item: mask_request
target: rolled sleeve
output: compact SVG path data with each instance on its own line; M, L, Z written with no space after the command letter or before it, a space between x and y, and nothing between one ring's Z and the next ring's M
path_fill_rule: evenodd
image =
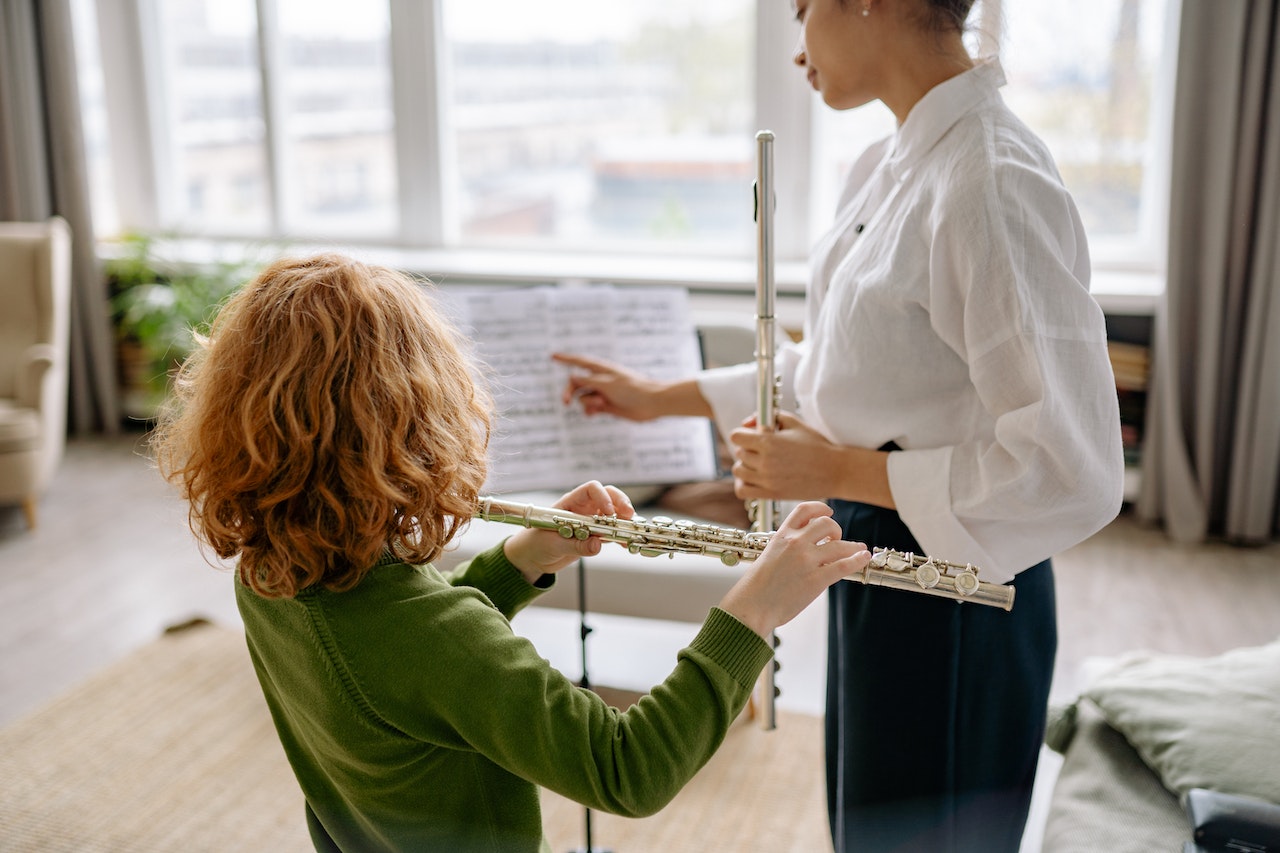
M999 565L997 560L969 531L952 510L950 475L952 456L951 446L930 449L895 451L888 456L888 472L891 490L899 514L927 555L957 563L970 563L979 568L983 580L995 583L1004 583L1012 580L1015 572Z
M753 362L708 370L698 373L697 382L700 392L713 411L713 420L721 436L727 441L729 434L756 411L756 382L757 368Z

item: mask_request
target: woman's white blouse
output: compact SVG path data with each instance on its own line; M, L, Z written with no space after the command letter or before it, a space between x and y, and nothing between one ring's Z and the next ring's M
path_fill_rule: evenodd
M895 135L870 147L851 168L833 228L812 253L803 342L779 353L783 406L838 444L878 448L893 442L887 470L898 512L928 555L981 567L983 579L999 583L1092 535L1117 515L1122 498L1123 468L1117 398L1107 351L1103 314L1088 291L1090 260L1081 220L1044 144L1008 110L998 92L1005 75L994 59L934 88L915 106ZM700 373L699 386L726 435L755 409L755 366L743 365Z

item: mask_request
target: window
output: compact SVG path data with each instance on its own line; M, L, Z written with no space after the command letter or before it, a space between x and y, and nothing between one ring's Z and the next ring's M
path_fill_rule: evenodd
M560 0L530 5L524 0L493 0L484 4L453 0L445 3L452 146L456 154L461 241L471 243L615 247L648 243L698 246L703 251L743 251L749 247L749 187L754 174L752 71L755 5L749 0L689 3L683 0L614 4L606 14L593 0Z
M388 22L386 5L292 0L256 4L251 0L169 0L154 6L161 50L154 55L156 93L155 114L167 117L159 144L167 149L159 161L168 165L159 186L186 186L187 193L166 198L167 224L196 233L221 234L268 233L362 238L392 233L396 219L396 171L388 57Z
M74 35L77 51L78 84L82 106L82 121L90 196L95 227L99 233L113 233L120 229L119 208L112 202L116 197L111 159L105 91L97 37L98 21L93 0L72 0L71 6Z
M1164 64L1173 52L1169 0L1094 0L1069 6L1050 0L1003 0L997 8L989 1L974 8L975 30L985 28L989 37L1001 43L1000 57L1008 82L1001 92L1009 107L1046 141L1081 212L1096 267L1156 269L1162 262L1161 222L1165 207L1162 177L1167 160L1165 119L1172 88L1159 83L1172 77L1172 66ZM815 222L829 222L844 169L868 143L893 131L893 115L879 103L837 115L816 100L814 191ZM970 52L982 53L975 36Z
M216 233L234 230L269 231L272 218L268 140L265 134L262 79L256 13L252 0L173 0L155 5L160 49L154 54L156 102L151 105L154 115L162 116L164 131L158 143L166 149L159 162L167 164L169 173L160 175L161 205L170 226L195 233Z
M96 203L115 198L118 215L98 218L128 228L246 239L313 239L443 250L487 248L581 255L749 260L754 250L750 195L756 129L768 126L776 135L779 261L800 261L829 221L843 171L866 143L893 130L892 116L879 104L833 114L808 88L790 61L798 34L787 0L665 0L611 4L607 15L593 0L491 0L483 5L462 0L111 0L112 15L101 17L102 75L88 50L85 91ZM1171 70L1160 65L1171 52L1169 0L1091 0L1071 8L1044 0L980 0L976 13L988 31L1002 23L1007 102L1047 140L1086 220L1097 264L1156 268L1163 209L1164 120ZM109 193L106 118L115 183L129 192Z
M1169 0L1088 0L1068 5L1046 0L987 0L976 7L971 53L984 54L979 38L998 43L1007 82L1002 93L1011 109L1045 140L1080 211L1096 268L1155 270L1162 262L1161 222L1165 212L1166 113L1171 95L1171 65L1164 64L1172 53ZM829 222L843 171L868 143L893 131L893 115L879 103L838 115L816 103L818 132L815 136L814 201L817 223Z
M1169 0L1096 0L1080 5L1065 5L1045 0L1006 2L1007 42L1003 63L1008 77L1005 98L1012 108L1046 140L1080 209L1096 266L1161 266L1163 245L1162 224L1166 207L1163 177L1167 162L1167 120L1172 92L1173 65L1168 61L1175 53Z

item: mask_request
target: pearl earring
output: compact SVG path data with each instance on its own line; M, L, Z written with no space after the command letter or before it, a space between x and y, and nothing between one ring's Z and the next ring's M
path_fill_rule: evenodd
M861 12L861 15L865 17L869 16L870 12L869 7L864 7Z

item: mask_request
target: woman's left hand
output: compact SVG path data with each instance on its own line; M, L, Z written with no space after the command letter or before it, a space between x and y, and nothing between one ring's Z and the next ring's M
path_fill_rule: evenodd
M532 584L543 575L553 573L575 562L578 558L598 554L603 546L603 540L596 535L583 540L561 537L557 531L530 528L520 530L508 538L503 547L508 559ZM619 489L593 480L580 485L555 502L553 506L581 515L615 515L625 519L633 517L635 512L628 497Z
M729 436L735 461L732 467L736 495L742 499L801 500L841 498L894 507L888 484L886 452L835 444L790 412L779 412L774 432L762 432L752 417Z

